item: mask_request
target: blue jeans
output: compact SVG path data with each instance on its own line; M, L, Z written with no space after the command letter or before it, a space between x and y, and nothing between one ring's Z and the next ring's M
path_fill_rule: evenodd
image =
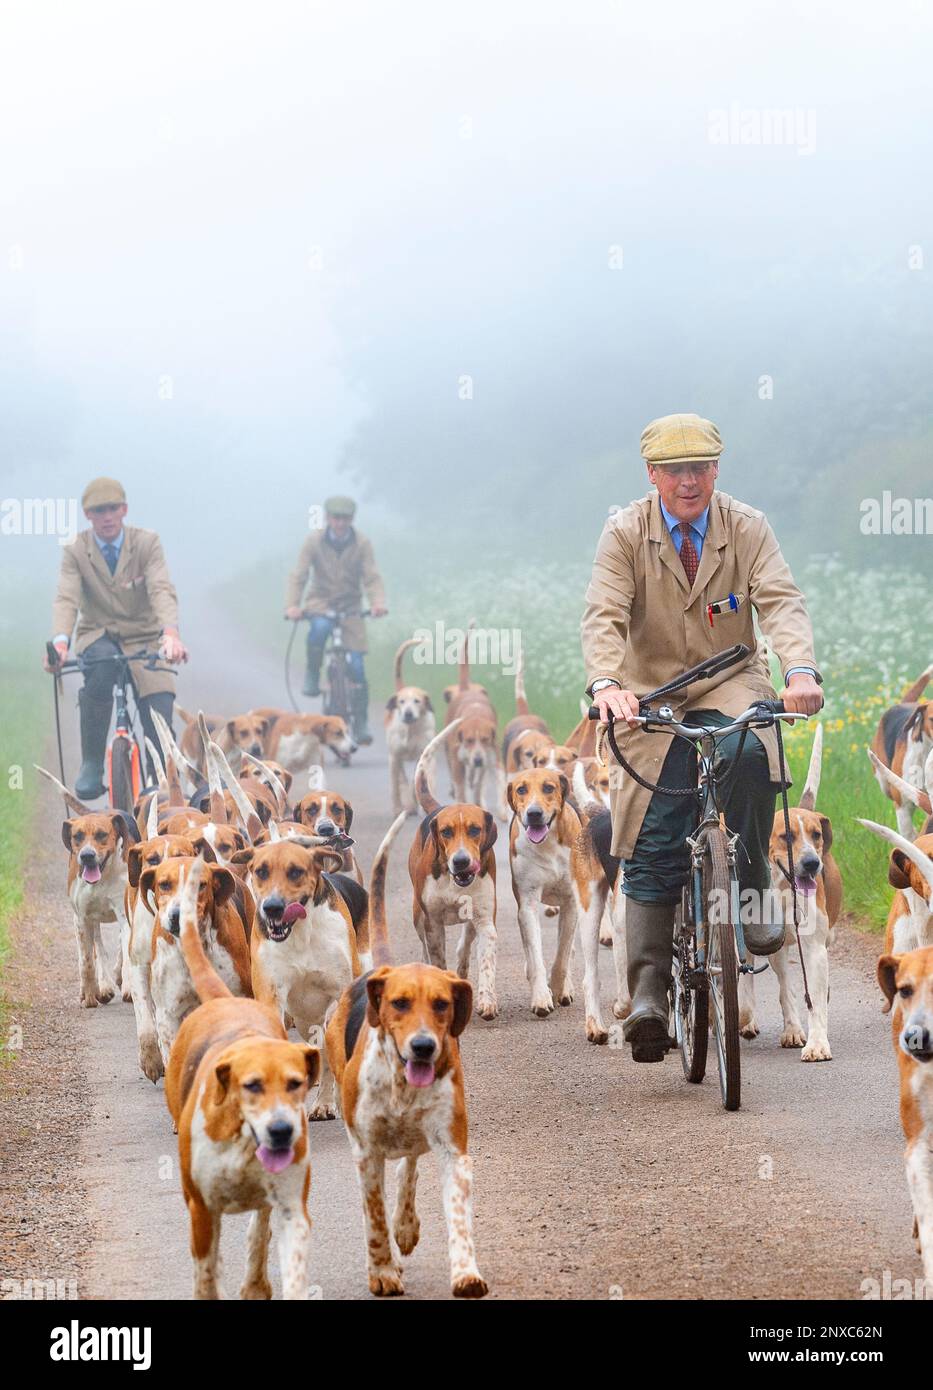
M320 651L324 647L335 626L335 620L323 615L315 615L311 617L307 639L308 655L310 660L313 647ZM364 657L364 652L347 650L348 662L351 678L354 682L361 684L365 682Z

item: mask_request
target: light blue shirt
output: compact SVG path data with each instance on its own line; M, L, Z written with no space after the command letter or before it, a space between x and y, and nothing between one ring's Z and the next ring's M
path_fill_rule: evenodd
M702 555L702 551L709 520L709 505L699 517L689 524L691 536L699 560ZM679 529L680 521L668 511L659 498L662 514L670 532L674 545L679 555L683 541L683 534Z
M96 532L91 531L95 541L99 549L103 552L107 546L113 545L117 553L118 558L121 551L125 533L122 527L116 539L112 541L106 541L101 539Z

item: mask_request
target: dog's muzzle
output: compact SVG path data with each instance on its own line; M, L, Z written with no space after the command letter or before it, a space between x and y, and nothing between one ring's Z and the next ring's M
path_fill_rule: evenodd
M435 1062L438 1050L437 1040L428 1032L414 1034L408 1041L407 1050L408 1055L404 1060L405 1073L407 1082L418 1089L433 1084L436 1071Z
M522 821L528 839L534 844L540 844L548 835L551 822L547 820L544 810L532 802L526 809Z
M927 1021L908 1021L901 1033L900 1044L903 1051L914 1060L925 1063L933 1060L933 1029Z
M466 887L471 885L479 869L479 863L464 851L457 851L451 858L449 862L450 871L454 882L461 887Z
M105 860L101 860L93 849L85 846L79 853L78 860L83 881L93 884L100 880Z
M290 1165L294 1157L295 1126L291 1120L283 1115L271 1120L265 1127L266 1137L264 1143L257 1143L256 1157L266 1171L275 1174L281 1172Z
M303 902L297 901L287 904L281 894L273 894L262 900L260 907L260 913L263 928L268 939L280 943L285 941L291 933L294 921L307 917Z

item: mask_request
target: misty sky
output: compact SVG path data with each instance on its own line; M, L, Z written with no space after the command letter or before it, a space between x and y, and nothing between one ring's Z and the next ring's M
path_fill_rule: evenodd
M406 516L479 516L547 525L563 514L580 527L580 554L592 554L602 506L644 492L637 437L648 418L680 408L710 414L725 439L722 486L764 506L780 505L776 460L793 480L840 461L858 440L920 429L930 365L930 270L909 270L908 247L921 245L931 261L931 6L919 3L738 4L355 4L5 3L0 13L0 394L4 495L74 495L100 471L124 480L135 520L170 535L177 568L208 551L219 574L280 546L290 562L306 508L337 488L364 497L368 530ZM796 110L807 139L778 147L713 141L711 111ZM4 565L57 564L55 549L2 540ZM758 400L760 375L774 375L774 400Z

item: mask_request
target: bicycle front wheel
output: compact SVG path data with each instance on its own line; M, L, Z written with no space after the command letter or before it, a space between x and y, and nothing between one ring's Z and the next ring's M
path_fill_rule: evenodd
M129 737L118 733L114 738L109 751L109 784L110 804L112 809L132 812L139 793L140 780L139 753L136 743Z
M327 695L324 705L324 713L330 716L338 716L346 720L349 716L347 676L344 662L336 656L331 658L328 668L328 684Z
M713 1029L716 1045L722 1101L726 1110L737 1111L741 1102L741 1071L738 992L738 964L733 917L732 873L729 865L726 835L721 828L714 828L707 833L703 865L703 902L707 957L707 974L709 979Z

